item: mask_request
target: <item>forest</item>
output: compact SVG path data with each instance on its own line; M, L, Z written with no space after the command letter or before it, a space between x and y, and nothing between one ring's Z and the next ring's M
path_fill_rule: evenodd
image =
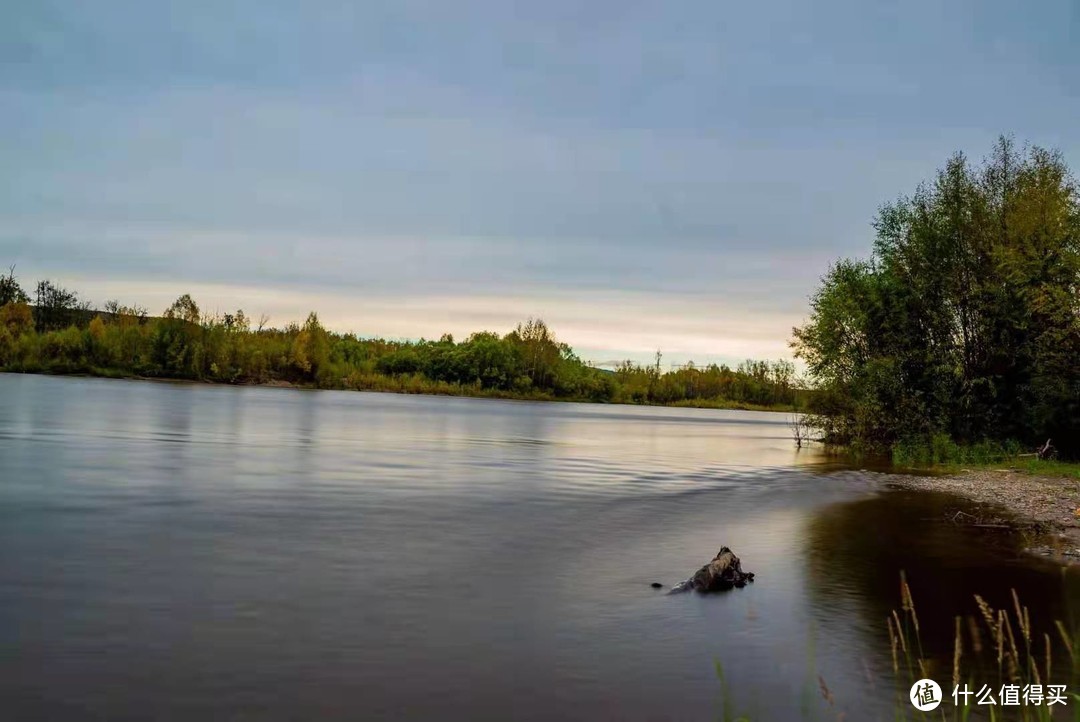
M791 361L745 361L733 369L725 365L691 365L663 372L660 366L625 362L612 370L596 368L582 361L541 319L529 319L508 333L476 332L461 342L446 334L438 340L399 341L337 333L324 328L314 312L303 323L268 329L265 320L254 322L241 310L221 315L203 313L193 298L183 295L159 316L151 316L146 309L110 301L99 311L80 299L78 294L45 279L37 283L32 297L21 287L13 269L0 278L0 371L197 380L234 384L285 384L326 389L366 390L531 399L720 407L789 409L805 400Z
M961 152L953 155L928 183L880 209L873 225L876 235L869 259L844 259L832 265L812 299L808 323L793 330L795 355L804 360L815 389L813 422L832 443L866 449L987 444L1029 449L1050 439L1068 457L1080 456L1080 208L1075 181L1059 152L1036 147L1019 147L1011 137L1001 137L983 162L974 166Z
M43 279L28 294L12 270L0 278L0 371L178 379L237 384L283 384L322 388L601 402L809 410L808 423L830 444L868 452L953 445L1029 448L1050 439L1067 457L1080 457L1080 208L1075 181L1059 151L1020 146L1003 136L979 165L958 152L927 182L878 210L870 257L836 261L810 299L808 322L793 330L792 351L804 362L809 379L801 382L791 361L745 361L733 369L725 365L673 368L624 362L614 369L601 369L584 362L539 318L523 322L508 333L478 332L459 342L447 334L436 340L389 340L327 330L312 312L303 323L273 329L243 313L205 314L188 294L157 315L112 300L97 310L72 291Z

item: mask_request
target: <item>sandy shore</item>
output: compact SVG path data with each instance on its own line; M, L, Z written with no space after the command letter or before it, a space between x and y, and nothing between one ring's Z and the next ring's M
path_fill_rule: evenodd
M1065 563L1080 564L1080 480L1057 477L1042 477L1009 470L962 471L955 475L924 477L891 477L890 484L901 488L930 490L954 494L975 503L971 513L958 519L958 523L1007 526L1032 533L1033 544L1029 550L1034 554L1056 558Z

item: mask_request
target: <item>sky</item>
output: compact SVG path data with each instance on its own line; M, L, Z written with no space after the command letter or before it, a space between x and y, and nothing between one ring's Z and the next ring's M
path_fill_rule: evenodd
M875 209L926 180L957 149L979 160L1000 133L1061 150L1073 168L1080 168L1080 7L1076 0L891 2L857 0L643 3L627 0L519 2L504 0L357 2L39 0L0 3L0 268L13 264L26 287L50 277L96 304L115 298L160 312L182 293L191 293L206 311L243 310L281 326L316 310L327 327L370 337L419 338L486 330L505 332L530 315L541 317L588 361L649 360L660 348L665 364L790 357L791 328L806 319L808 299L832 260L869 253Z

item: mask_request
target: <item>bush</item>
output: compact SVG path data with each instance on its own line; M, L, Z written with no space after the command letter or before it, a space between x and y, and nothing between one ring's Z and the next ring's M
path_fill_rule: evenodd
M936 464L953 465L969 464L980 465L1016 461L1023 449L1023 445L1014 440L999 441L991 440L983 440L973 444L957 444L947 434L937 433L928 438L909 438L892 445L892 462L901 467L923 467Z
M0 307L0 326L6 327L12 337L16 338L27 332L33 330L33 316L32 311L26 303L11 302Z
M48 361L59 370L73 370L86 365L86 344L83 333L77 328L72 326L65 329L46 333L42 337L41 352Z
M14 351L14 340L10 332L6 326L0 325L0 369L9 363Z

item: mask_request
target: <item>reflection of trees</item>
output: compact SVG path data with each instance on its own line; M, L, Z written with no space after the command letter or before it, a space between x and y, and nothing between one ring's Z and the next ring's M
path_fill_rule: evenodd
M948 521L961 505L954 497L932 493L892 492L873 498L830 506L818 513L809 523L806 559L809 591L814 607L828 608L853 597L863 601L857 606L872 618L863 621L878 634L885 649L889 645L885 617L900 605L899 582L901 570L906 573L916 605L924 648L928 655L947 658L953 652L954 616L978 615L973 595L979 594L995 608L1012 608L1011 589L1016 588L1023 604L1030 608L1033 626L1038 633L1052 632L1053 620L1067 618L1067 594L1080 604L1080 582L1075 574L1065 576L1052 566L1023 555L1018 538L993 530L959 526Z

